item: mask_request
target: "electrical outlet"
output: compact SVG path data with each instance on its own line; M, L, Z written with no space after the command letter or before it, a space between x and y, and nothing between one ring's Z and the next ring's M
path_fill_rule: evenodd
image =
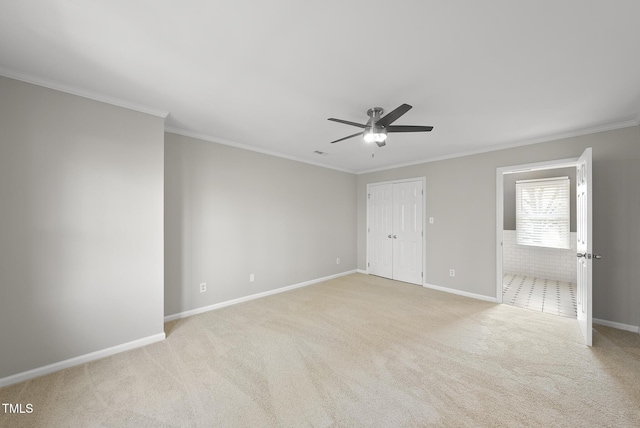
M255 276L254 274L250 274L249 276L249 280L250 282L254 282L255 280Z
M340 258L338 258L340 257L336 258L336 264L339 265L340 263Z
M455 277L455 269L450 269L449 272L449 276L454 277Z
M200 283L200 292L203 293L201 292L206 292L207 288L207 287L206 283Z

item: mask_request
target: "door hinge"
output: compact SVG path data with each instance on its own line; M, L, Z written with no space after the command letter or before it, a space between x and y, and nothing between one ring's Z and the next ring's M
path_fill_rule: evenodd
M370 263L367 263L367 266L370 267Z
M369 192L368 197L369 200L371 195L371 194Z
M368 228L368 232L370 232L370 228Z
M421 277L423 277L423 272L421 272Z
M421 234L422 237L424 237L424 231L422 231Z
M424 190L421 190L421 194L424 195Z

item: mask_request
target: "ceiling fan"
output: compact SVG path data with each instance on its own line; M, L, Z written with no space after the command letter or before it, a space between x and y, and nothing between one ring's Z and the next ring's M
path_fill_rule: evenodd
M330 142L334 143L348 139L359 135L363 136L365 141L369 143L374 142L380 147L384 146L387 137L387 133L398 132L428 132L432 130L433 126L390 125L412 108L412 106L407 104L403 104L386 115L381 117L384 112L383 108L377 107L372 108L367 111L369 119L366 124L362 124L334 118L330 118L327 120L363 128L364 131Z

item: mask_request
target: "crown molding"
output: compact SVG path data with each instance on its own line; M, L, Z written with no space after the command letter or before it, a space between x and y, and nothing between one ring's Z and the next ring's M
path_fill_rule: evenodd
M324 168L352 174L358 174L354 171L318 162L315 162L281 153L244 144L221 138L195 132L179 128L169 126L165 126L165 132L176 134L201 140L233 147L272 156L312 165Z
M445 160L474 155L496 151L519 147L535 144L565 139L580 136L593 134L640 125L640 116L636 119L577 130L563 133L553 134L538 138L500 145L493 146L482 149L471 151L460 152L448 155L423 159L400 164L361 171L356 173L358 175L411 166Z
M169 112L138 104L130 101L109 96L81 88L68 85L38 76L14 70L0 66L0 75L9 78L74 95L124 108L135 111L159 117L165 120Z
M635 118L625 121L561 133L505 144L488 147L476 150L460 152L448 155L426 158L409 162L359 171L346 169L319 162L312 161L257 147L187 130L180 128L165 126L165 131L176 134L234 147L325 168L347 173L359 175L462 157L558 140L635 126L640 126L640 115ZM39 76L14 70L0 65L0 75L9 78L93 100L166 119L170 112L128 101L58 82Z

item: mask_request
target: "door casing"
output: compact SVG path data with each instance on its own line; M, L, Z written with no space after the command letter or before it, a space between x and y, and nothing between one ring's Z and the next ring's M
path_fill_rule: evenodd
M574 167L578 169L580 165L580 157L572 158L517 165L496 168L496 303L503 303L503 298L502 294L503 288L503 252L504 204L504 182L503 175L507 173L527 172L527 171ZM591 347L590 338L585 337L585 343ZM592 295L589 295L589 305L592 305Z

